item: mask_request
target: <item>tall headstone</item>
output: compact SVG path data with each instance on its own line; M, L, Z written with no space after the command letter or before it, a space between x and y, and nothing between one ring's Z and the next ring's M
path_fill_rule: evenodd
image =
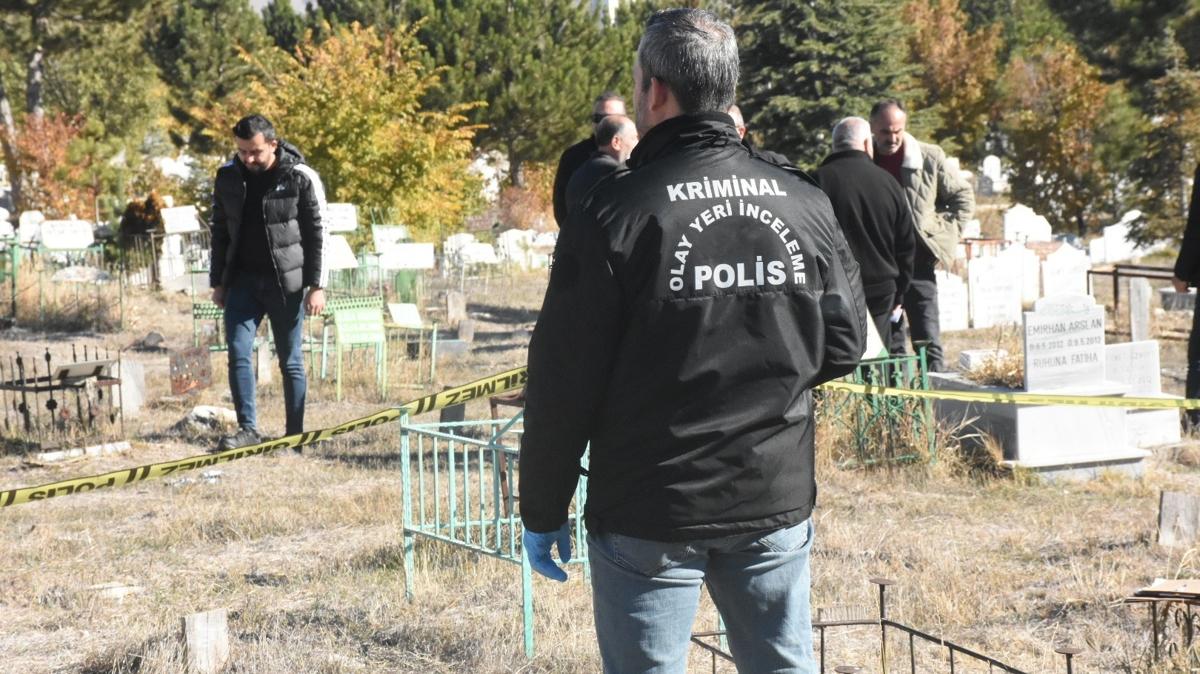
M1044 216L1039 215L1030 208L1021 204L1017 204L1004 213L1003 220L1003 235L1005 240L1020 243L1028 241L1050 241L1052 237L1051 226Z
M1122 383L1128 387L1128 395L1146 397L1177 398L1162 392L1160 353L1159 343L1153 340L1105 345L1105 370L1107 379ZM1131 445L1143 447L1179 442L1181 438L1181 431L1179 413L1174 409L1142 409L1128 408L1126 412L1127 438Z
M1040 260L1035 252L1029 249L1023 243L1006 247L999 256L1015 269L1020 269L1021 287L1021 299L1023 304L1031 304L1040 298Z
M1014 266L1011 259L998 256L972 259L968 267L968 286L970 302L970 312L972 327L979 329L998 325L1019 323L1021 319L1022 295L1022 272L1019 266Z
M1150 319L1151 315L1150 310L1152 291L1149 280L1144 278L1131 278L1130 283L1129 317L1131 333L1131 341L1135 342L1149 340L1151 335Z
M1136 245L1128 239L1131 229L1129 223L1123 220L1116 224L1103 228L1104 253L1106 262L1117 262L1132 259L1136 254Z
M1041 265L1042 271L1042 297L1051 297L1087 294L1087 273L1091 266L1091 262L1085 253L1068 244L1064 244L1048 255Z
M969 328L969 299L966 285L960 276L939 269L935 271L938 293L939 324L942 331L952 331L965 330Z

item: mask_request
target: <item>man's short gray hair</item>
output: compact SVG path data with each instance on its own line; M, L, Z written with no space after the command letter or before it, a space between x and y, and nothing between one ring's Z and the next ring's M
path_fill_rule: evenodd
M733 29L709 11L687 8L657 11L648 21L638 48L638 59L643 75L642 90L648 90L651 78L656 78L665 84L675 96L683 113L692 114L708 111L726 111L734 100L739 70L739 61L736 40Z
M833 152L851 149L861 149L865 141L871 138L871 129L869 124L866 120L859 117L848 117L839 121L833 128L832 134Z

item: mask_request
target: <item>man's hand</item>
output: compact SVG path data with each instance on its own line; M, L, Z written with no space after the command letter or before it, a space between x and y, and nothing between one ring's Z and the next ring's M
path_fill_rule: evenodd
M311 288L308 293L305 303L305 310L308 316L316 316L322 313L326 303L324 290L321 288Z
M214 304L221 309L225 309L225 290L223 286L217 286L212 288L212 292L211 299Z
M1184 293L1188 292L1188 282L1183 280L1176 277L1172 277L1172 283L1176 292Z
M551 548L557 543L561 563L568 563L571 558L571 537L568 523L564 523L560 529L552 532L538 533L525 529L522 538L522 546L523 554L527 555L532 570L546 577L559 582L566 582L567 574L555 564L550 555Z

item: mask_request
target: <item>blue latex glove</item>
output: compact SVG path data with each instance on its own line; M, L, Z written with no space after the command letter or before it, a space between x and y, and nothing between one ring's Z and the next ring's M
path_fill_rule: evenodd
M525 529L522 538L523 551L528 557L532 570L546 577L556 581L563 582L567 581L567 574L551 559L551 547L557 544L559 555L563 564L571 560L571 538L568 524L564 523L560 529L552 532L539 533Z

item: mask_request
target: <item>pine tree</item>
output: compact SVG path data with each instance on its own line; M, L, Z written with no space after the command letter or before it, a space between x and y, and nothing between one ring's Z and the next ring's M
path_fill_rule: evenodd
M290 55L303 37L306 28L304 18L294 10L290 0L271 0L270 4L265 7L262 14L262 19L267 32L272 38L276 46Z
M898 13L866 0L767 0L751 7L738 27L742 49L741 107L750 117L748 124L763 147L783 153L799 165L814 166L830 151L830 129L839 119L851 115L866 116L874 101L903 93L907 71L898 59L905 38Z
M484 101L488 104L471 112L471 121L486 125L477 139L484 148L501 150L509 159L512 183L521 185L523 163L556 159L563 149L587 133L592 101L597 94L610 89L630 94L632 57L641 28L641 5L623 9L611 27L578 0L422 0L409 5L413 18L428 17L419 30L420 39L429 50L433 61L446 66L444 85L430 95L430 102L441 108L453 102Z
M247 87L255 70L241 54L245 52L255 52L269 46L267 35L260 16L250 6L248 0L172 0L146 43L171 91L170 113L178 123L177 133L179 142L196 144L201 152L210 152L213 148L204 142L196 109L211 107L227 99L230 94Z

